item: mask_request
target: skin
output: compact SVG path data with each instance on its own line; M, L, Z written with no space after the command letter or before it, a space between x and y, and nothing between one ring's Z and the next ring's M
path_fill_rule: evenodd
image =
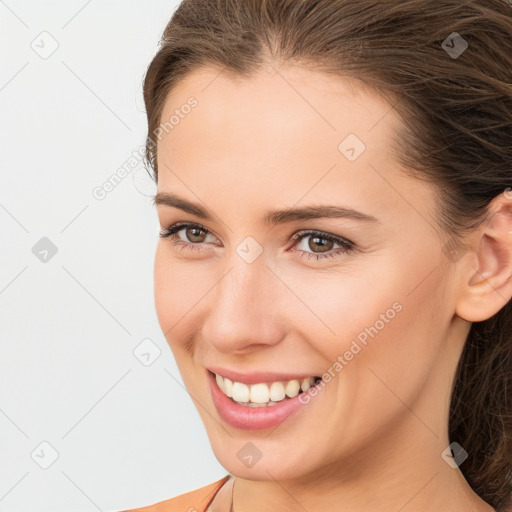
M204 423L215 457L235 477L225 484L208 510L229 511L233 480L235 512L286 511L489 511L494 510L472 491L458 468L451 468L440 455L447 446L450 391L455 371L471 322L488 318L500 310L512 295L510 198L503 194L492 202L492 219L467 236L469 248L456 262L446 257L435 217L434 186L405 174L389 150L391 137L401 121L386 101L354 80L326 75L301 67L266 65L248 80L209 67L189 73L168 95L161 119L167 119L193 95L199 104L163 137L158 148L158 192L172 192L213 212L211 221L173 207L156 205L161 229L181 221L201 224L209 232L181 230L177 236L189 244L189 250L174 246L169 238L159 238L154 264L155 302L159 322L172 351L185 384ZM305 407L276 428L257 431L238 430L224 423L216 411L208 387L205 366L218 365L244 371L298 372L321 376L366 328L372 326L396 301L403 307ZM375 223L343 218L308 219L270 227L260 221L268 210L323 204L349 207L378 218ZM291 242L292 234L309 229L350 240L358 250L323 260L309 259L301 253L324 253L313 235ZM338 144L351 132L365 143L366 150L352 163L338 149ZM248 264L235 250L250 235L264 250L254 262ZM249 469L236 455L250 441L263 456ZM332 254L340 246L327 245Z

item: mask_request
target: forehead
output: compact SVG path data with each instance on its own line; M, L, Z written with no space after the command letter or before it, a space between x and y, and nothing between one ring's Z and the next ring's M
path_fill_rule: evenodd
M281 139L286 138L318 139L326 137L335 142L349 130L372 143L388 131L385 124L397 124L395 113L384 98L359 80L323 73L298 66L275 67L269 64L249 77L243 77L219 68L208 67L193 71L180 80L168 95L162 113L161 122L168 120L176 110L180 111L191 96L197 100L197 105L191 112L190 119L173 127L174 136L190 128L197 134L217 132L224 141L227 135L239 135L239 141L249 136L256 142L268 140L278 133ZM385 117L387 122L379 129L374 129Z
M179 82L167 97L161 117L162 124L174 115L177 121L163 136L158 148L159 189L178 191L192 199L190 189L200 198L225 198L227 188L244 207L274 206L278 203L317 202L350 202L350 206L368 211L369 200L375 209L400 203L397 193L382 179L382 174L390 173L397 165L390 151L391 138L400 124L397 114L382 97L356 80L317 72L305 68L289 66L285 68L266 67L249 78L240 77L217 68L205 68L191 73ZM191 97L197 102L193 108L185 108ZM413 193L408 183L408 194Z

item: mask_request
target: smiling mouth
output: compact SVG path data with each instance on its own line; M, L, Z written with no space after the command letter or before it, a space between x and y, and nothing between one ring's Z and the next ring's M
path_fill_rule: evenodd
M308 377L301 379L293 379L286 381L279 381L250 384L246 384L241 382L233 381L228 378L212 372L215 377L218 386L222 393L238 404L250 407L261 407L272 406L305 392L311 387L321 381L321 377Z

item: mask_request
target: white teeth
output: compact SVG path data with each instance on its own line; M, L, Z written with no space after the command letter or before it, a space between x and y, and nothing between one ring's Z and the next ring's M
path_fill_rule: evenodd
M294 379L287 382L274 382L270 384L270 388L266 383L260 383L249 385L238 382L234 382L225 377L215 374L216 382L223 393L237 402L250 407L272 406L288 397L292 398L298 395L301 390L305 393L315 382L315 377L308 377L301 380Z
M269 399L269 390L267 385L263 383L259 384L255 384L250 386L250 402L261 404L268 403Z
M314 378L310 377L303 379L302 383L301 384L301 390L305 392L306 391L309 389L314 382Z
M224 381L223 377L217 374L215 374L216 376L216 381L220 389L225 393L226 393L225 387L224 385Z
M299 394L300 389L300 385L299 381L295 379L288 382L285 389L285 392L287 396L291 398Z
M274 382L271 384L270 391L270 399L273 401L280 401L284 399L286 395L285 394L285 389L282 383L280 382Z
M249 402L249 388L246 384L238 382L233 382L232 393L232 397L234 401L241 402Z
M216 378L216 381L219 387L228 397L232 397L232 393L233 383L230 379L223 377L217 374L215 374Z
M233 382L229 379L225 377L223 380L224 380L224 390L225 394L229 397L232 397Z

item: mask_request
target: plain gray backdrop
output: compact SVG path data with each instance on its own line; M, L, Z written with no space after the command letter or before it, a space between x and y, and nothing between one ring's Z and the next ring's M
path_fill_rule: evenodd
M143 76L169 18L177 6L178 0L127 1L101 0L44 1L0 0L0 171L0 218L2 247L0 265L0 430L0 508L1 512L28 511L114 511L149 505L213 482L227 473L215 458L199 416L185 388L156 317L153 294L153 259L159 228L155 209L149 197L155 189L140 156L147 126L142 95Z

